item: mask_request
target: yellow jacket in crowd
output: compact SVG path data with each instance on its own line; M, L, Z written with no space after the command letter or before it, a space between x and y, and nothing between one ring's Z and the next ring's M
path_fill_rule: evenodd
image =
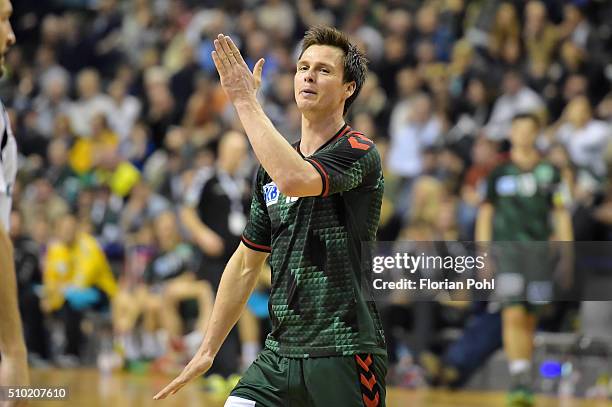
M46 306L48 311L56 311L62 307L64 303L63 289L69 286L74 286L78 288L86 288L97 287L111 299L118 290L116 281L106 257L94 237L86 233L77 233L75 243L71 246L58 242L51 244L48 250L43 280Z

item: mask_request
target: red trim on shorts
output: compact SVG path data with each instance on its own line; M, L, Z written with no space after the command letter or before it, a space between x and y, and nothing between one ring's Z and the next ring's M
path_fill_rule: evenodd
M377 379L371 366L373 363L373 355L369 354L355 355L355 359L359 378L360 386L364 407L378 407L380 404L380 393Z

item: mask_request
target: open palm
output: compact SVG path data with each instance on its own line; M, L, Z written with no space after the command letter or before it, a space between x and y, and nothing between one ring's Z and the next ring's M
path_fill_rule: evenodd
M229 36L220 34L214 41L214 45L215 49L212 53L212 57L220 77L222 87L232 102L234 102L242 97L254 97L261 84L263 65L265 61L263 58L259 59L255 65L252 73L236 46Z

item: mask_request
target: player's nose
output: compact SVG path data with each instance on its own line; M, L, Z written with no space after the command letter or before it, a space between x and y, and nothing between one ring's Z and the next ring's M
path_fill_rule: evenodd
M304 81L310 83L314 82L315 80L314 70L309 69L305 72L304 77Z
M13 46L16 42L16 37L11 24L9 22L9 30L7 38L7 46Z

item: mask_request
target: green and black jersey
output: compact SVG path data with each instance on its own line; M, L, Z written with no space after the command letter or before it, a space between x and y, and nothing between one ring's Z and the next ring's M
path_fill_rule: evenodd
M493 241L547 241L551 234L551 216L558 194L560 182L560 173L554 166L546 162L542 161L530 170L523 170L511 162L502 164L492 171L488 179L486 200L494 206Z
M251 249L271 252L272 286L269 307L273 328L266 341L266 346L281 356L290 357L306 357L351 355L359 353L385 353L385 344L379 317L370 295L362 290L361 242L375 240L379 220L384 184L380 157L374 143L345 124L330 140L309 157L304 157L322 176L323 190L320 196L296 198L283 195L263 168L259 168L251 206L250 217L242 238L243 243ZM299 153L299 142L294 146Z

